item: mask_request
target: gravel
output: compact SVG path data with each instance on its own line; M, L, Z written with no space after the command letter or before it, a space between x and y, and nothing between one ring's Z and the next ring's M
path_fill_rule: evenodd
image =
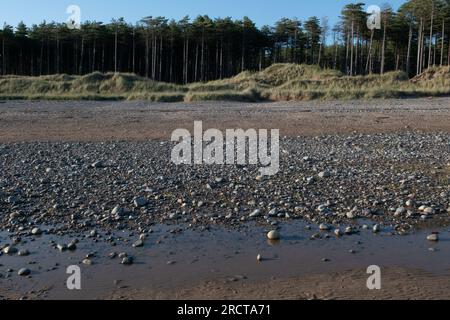
M0 144L0 225L0 229L16 233L24 231L36 235L42 232L36 225L56 226L61 234L76 232L96 238L98 231L119 230L148 230L149 226L159 223L173 224L181 221L196 226L220 224L238 228L249 220L272 226L279 220L303 219L316 226L324 224L320 229L332 230L355 219L368 219L384 226L390 225L408 231L423 223L448 221L449 214L450 135L445 133L424 134L418 133L395 134L358 134L343 136L324 136L281 139L280 172L274 177L259 177L258 166L176 166L170 163L172 143L155 141L141 142L67 143L20 143ZM67 245L61 244L57 248L63 251L67 249ZM379 226L373 230L379 232Z

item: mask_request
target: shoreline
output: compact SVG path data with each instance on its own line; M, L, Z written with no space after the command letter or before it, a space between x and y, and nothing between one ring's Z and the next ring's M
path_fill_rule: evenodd
M336 102L248 104L232 103L164 104L88 102L9 102L0 104L0 183L0 230L0 249L14 245L19 252L0 255L0 288L0 299L268 299L449 299L450 201L450 98L438 99ZM275 177L258 180L257 167L173 166L169 164L171 145L167 140L173 128L191 129L197 116L208 127L226 128L279 127L282 131L280 173ZM367 293L365 268L377 264L385 274L386 287L379 292ZM78 265L83 270L83 292L69 292L65 286L67 265ZM267 232L275 229L281 233L281 242L267 242ZM433 232L439 232L439 241L431 242L426 239ZM30 276L18 276L18 270L29 268ZM121 264L129 257L133 265ZM24 249L29 254L17 255Z

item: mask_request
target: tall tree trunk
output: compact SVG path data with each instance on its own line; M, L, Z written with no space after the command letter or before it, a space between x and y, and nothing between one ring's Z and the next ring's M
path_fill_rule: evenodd
M354 70L355 76L358 72L358 61L359 49L360 39L359 32L359 28L357 28L356 37L355 55L354 68Z
M163 55L163 38L161 34L160 38L159 59L159 71L158 80L161 81L162 79L162 75Z
M84 36L82 37L81 46L81 54L80 59L79 74L82 75L83 73L83 69L84 53Z
M432 6L431 21L430 30L429 45L428 62L428 67L431 67L432 61L432 39L433 33L434 15L434 1L432 1Z
M369 68L372 57L372 52L373 42L374 34L374 30L372 27L371 31L371 35L370 38L368 54L367 58L366 67L366 74L371 74L372 72L371 68L369 71Z
M96 67L95 69L96 55L96 40L95 38L93 44L92 61L92 72L95 72Z
M39 59L39 75L42 76L42 74L44 71L44 38L42 38L41 41L41 53ZM5 46L5 44L3 40L3 49Z
M56 36L56 73L59 74L60 72L60 43L59 34L57 31Z
M204 26L202 32L201 49L201 53L200 72L200 80L204 82L205 72L204 56L205 52L205 30Z
M336 37L336 32L333 32L333 39L334 51L333 64L333 68L336 69L337 67L337 61L338 49Z
M422 32L423 20L421 17L420 21L419 30L418 40L417 51L417 60L416 71L416 75L419 75L421 72L421 46Z
M242 73L245 69L245 45L246 37L245 30L245 26L243 23L242 45L241 60L241 71Z
M384 74L385 66L385 58L386 40L387 20L387 17L385 17L384 22L383 34L382 47L381 67L380 69L381 69L380 73L383 74Z
M145 74L146 78L149 78L149 66L150 60L149 62L150 56L150 46L149 42L150 40L148 34L146 36L146 41L145 58Z
M7 72L6 67L6 50L5 39L5 35L3 35L2 44L2 67L3 75L6 75Z
M136 50L135 33L135 28L133 28L132 38L133 36L132 43L132 47L133 45L132 52L132 72L135 73L136 73L136 65L135 61L136 57Z
M189 38L187 38L186 43L186 85L189 81Z
M351 27L351 38L350 36L351 42L351 50L350 67L350 76L353 76L353 66L354 48L354 20L352 20Z
M223 77L223 37L221 38L220 51L220 79L224 78Z
M199 49L199 45L197 41L196 45L195 60L194 78L194 82L197 82L198 78L198 61Z
M407 50L406 67L406 72L409 76L410 72L410 62L411 54L412 38L413 34L412 23L410 23L409 29L408 46Z
M442 24L442 31L441 48L440 65L441 66L443 66L444 60L444 48L445 48L444 44L445 34L445 19L443 19Z
M114 47L114 72L117 73L118 69L118 27L116 23L115 30Z

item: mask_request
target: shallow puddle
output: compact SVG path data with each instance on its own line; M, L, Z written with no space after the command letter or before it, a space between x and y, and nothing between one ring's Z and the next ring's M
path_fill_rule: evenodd
M231 281L266 281L272 278L286 278L310 274L317 274L367 268L370 264L382 267L401 267L422 269L433 273L447 275L450 269L450 232L448 228L440 231L440 242L432 243L425 239L431 230L419 231L411 235L392 235L390 230L384 230L377 234L359 227L357 233L338 238L331 232L321 232L322 239L310 240L311 235L319 232L316 225L310 230L305 229L306 224L298 220L280 224L281 241L271 242L266 239L267 227L248 226L239 231L216 226L204 231L186 229L184 225L172 226L161 225L154 228L142 248L133 248L132 244L139 236L128 232L113 234L119 239L114 247L104 241L107 236L101 235L101 241L86 237L81 239L75 252L61 252L53 247L52 243L68 243L72 238L53 235L34 237L24 236L17 249L26 248L31 254L25 257L1 255L0 260L0 286L24 295L33 290L37 292L47 289L39 298L62 299L91 299L100 298L117 288L150 288L156 290L183 288L208 280ZM66 286L66 268L70 265L80 265L82 272L82 290L69 291ZM119 258L111 259L107 256L112 252L126 252L135 259L132 266L121 265ZM26 266L32 271L30 278L17 276L17 270ZM90 266L80 263L88 253L95 253ZM7 233L0 233L0 245L11 241ZM178 228L184 231L176 233L168 232ZM263 258L260 263L256 258L259 253Z

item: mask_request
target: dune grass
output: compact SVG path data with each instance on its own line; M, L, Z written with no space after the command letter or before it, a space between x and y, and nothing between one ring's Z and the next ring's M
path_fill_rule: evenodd
M90 100L145 100L157 102L205 101L222 100L255 102L262 101L314 100L337 100L439 96L450 95L450 67L430 68L417 77L410 80L404 72L390 72L383 75L356 76L352 77L342 75L339 71L306 65L276 64L260 72L246 71L231 78L203 83L194 83L185 86L154 81L133 74L119 73L108 73L104 74L97 72L81 76L64 75L66 74L35 77L15 76L0 76L0 99L67 100L81 99Z

